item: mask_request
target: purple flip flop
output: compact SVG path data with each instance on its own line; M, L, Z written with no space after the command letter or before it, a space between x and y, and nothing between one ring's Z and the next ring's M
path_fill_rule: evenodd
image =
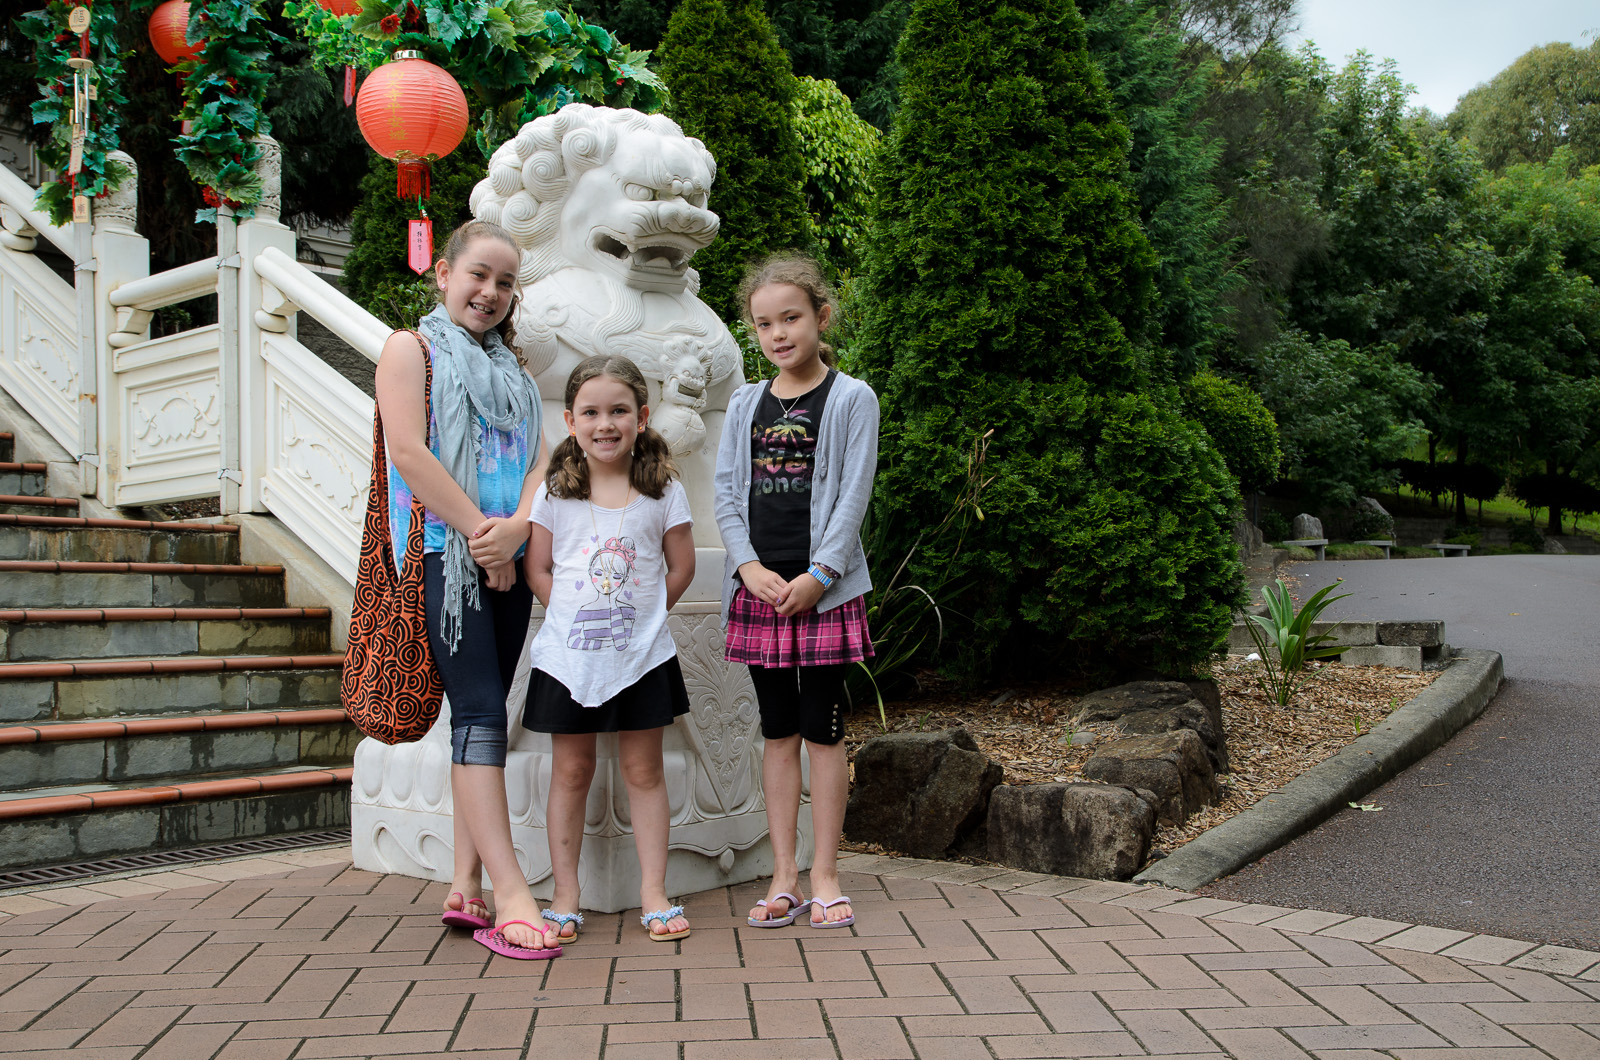
M773 900L782 899L788 900L789 908L785 914L761 919L747 916L747 922L750 926L760 928L778 928L787 926L793 923L798 915L808 910L811 903L787 892L776 894ZM758 906L764 908L769 905L766 899L756 901Z
M852 915L841 920L835 921L824 920L820 922L813 919L808 919L808 923L812 928L827 929L849 927L856 920L852 911ZM825 901L813 898L810 905L821 908L826 916L826 911L834 905L851 903L851 899L847 896L841 896L833 900Z
M559 945L545 948L532 948L521 946L510 941L502 933L503 927L515 924L522 924L542 933L542 926L533 924L524 920L510 920L495 928L486 927L475 931L473 935L474 940L498 955L519 960L534 960L549 959L560 956L564 950Z
M461 892L452 892L449 897L463 897L462 908L458 910L447 910L441 917L441 922L445 926L475 930L492 927L493 921L489 917L476 915L467 911L474 904L482 906L487 911L487 905L481 899L465 900Z

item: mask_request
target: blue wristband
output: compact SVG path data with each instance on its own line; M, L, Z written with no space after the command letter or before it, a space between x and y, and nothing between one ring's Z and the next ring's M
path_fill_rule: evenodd
M808 569L807 573L815 579L826 589L832 586L834 578L825 573L819 564L813 563Z

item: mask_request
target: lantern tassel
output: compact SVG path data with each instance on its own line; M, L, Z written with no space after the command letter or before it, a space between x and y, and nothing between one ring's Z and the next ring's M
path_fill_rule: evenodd
M431 167L427 161L413 158L403 158L398 161L397 188L397 196L403 200L418 198L425 199L431 197Z

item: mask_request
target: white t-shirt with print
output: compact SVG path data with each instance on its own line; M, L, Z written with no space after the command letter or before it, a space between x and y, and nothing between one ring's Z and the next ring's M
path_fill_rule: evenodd
M530 647L531 664L567 686L573 698L586 707L599 706L675 655L675 644L666 622L666 565L661 543L668 529L693 524L685 489L672 479L659 500L640 496L621 510L591 506L587 500L551 498L545 485L539 487L528 519L550 531L553 538L553 580L544 620Z

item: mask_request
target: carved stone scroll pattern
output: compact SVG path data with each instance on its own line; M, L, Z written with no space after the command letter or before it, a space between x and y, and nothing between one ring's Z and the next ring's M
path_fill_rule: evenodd
M740 812L756 795L757 755L753 754L760 719L749 677L744 667L732 667L724 660L720 615L701 615L674 625L680 660L690 701L690 735L713 790L698 792L702 811L713 814Z
M198 382L192 381L178 390L168 386L129 391L130 412L132 416L132 456L137 460L161 460L219 446L218 388L216 378Z
M47 316L19 296L16 301L19 340L18 362L50 390L55 392L75 407L78 396L78 371L76 365L76 341L68 334L53 325Z
M368 467L356 467L367 458L359 459L339 440L316 428L322 426L303 410L297 410L288 394L281 394L278 408L280 433L280 462L290 475L329 505L334 515L351 527L359 527L363 519L366 501Z

